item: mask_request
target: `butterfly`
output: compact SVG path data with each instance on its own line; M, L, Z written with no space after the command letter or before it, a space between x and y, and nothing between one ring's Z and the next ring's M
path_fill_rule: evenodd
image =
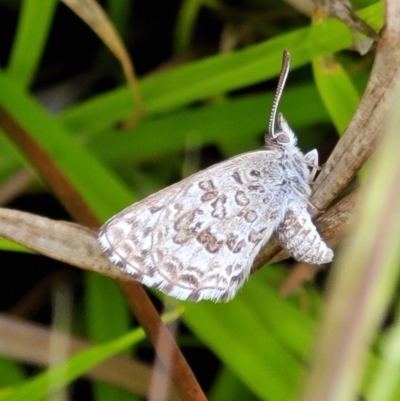
M275 236L281 246L296 260L313 264L323 264L332 261L333 252L323 241L311 219L310 209L311 184L318 169L318 154L316 149L304 154L298 149L296 136L282 115L276 113L289 70L290 54L284 50L282 68L272 108L268 132L265 137L265 145L262 149L241 154L203 170L128 207L108 220L99 230L98 241L112 263L120 266L122 270L145 285L159 290L177 299L197 301L205 299L216 301L227 301L233 298L250 274L255 257L271 237Z

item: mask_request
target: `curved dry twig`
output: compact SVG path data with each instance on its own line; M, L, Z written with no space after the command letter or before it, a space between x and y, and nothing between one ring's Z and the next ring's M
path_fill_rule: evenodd
M398 40L389 40L383 37L379 44L372 72L365 91L358 107L347 129L336 146L314 184L314 192L311 198L311 203L318 209L323 210L327 208L355 176L376 148L384 132L386 114L390 108L394 87L393 83L400 67L400 54ZM342 231L345 223L350 217L355 201L355 194L352 194L330 210L317 219L322 234L328 241L339 236L338 230ZM258 270L262 265L282 260L288 256L273 239L263 248L254 264L253 271ZM339 219L336 224L330 222L326 227L324 221L326 219ZM330 226L333 231L325 229Z
M347 129L336 146L314 184L314 192L311 198L311 203L318 209L323 210L327 208L354 177L376 148L384 132L386 115L391 106L391 100L395 86L394 82L400 67L400 54L398 40L393 40L394 35L399 37L400 32L392 32L390 41L385 35L378 45L375 61L372 72L365 91L358 107ZM320 226L323 236L328 240L338 235L336 226L342 230L344 221L348 219L354 206L355 199L354 194L345 203L337 204L341 211L336 214L335 207L319 217L317 221L322 223L325 218L334 219L339 218L344 220L334 224L328 224L335 229L331 232L324 229L324 223ZM270 241L257 258L253 270L257 270L264 264L278 261L287 257L275 241Z
M330 156L314 185L314 192L310 201L319 209L323 210L331 203L357 173L361 167L365 163L377 146L384 133L386 115L390 108L394 87L393 83L400 67L400 53L398 49L398 40L387 40L383 36L377 49L374 65L365 91L358 107L348 127Z
M36 215L11 209L0 208L0 236L7 238L25 246L37 252L52 258L83 269L88 270L126 282L136 282L133 278L125 273L118 267L112 264L101 249L96 237L96 232L80 225L63 221L57 221ZM320 231L330 244L334 243L340 236L352 213L356 196L356 190L339 202L317 220ZM275 241L270 241L257 258L255 264L255 270L267 263L279 261L288 257Z
M305 381L305 385L301 400L312 401L354 400L361 393L368 398L377 398L387 391L387 398L397 399L395 386L386 386L389 381L387 371L382 370L375 376L371 376L370 382L376 383L371 393L361 383L370 361L367 355L386 316L395 296L399 276L398 261L399 240L400 232L399 220L400 187L398 177L400 170L400 160L397 153L400 145L398 130L400 123L400 116L397 110L400 99L400 2L396 0L386 0L386 25L377 51L373 79L382 80L385 91L367 92L370 96L370 101L379 109L381 124L378 135L385 129L384 137L376 156L372 162L369 178L360 195L360 205L351 228L345 245L336 265L336 271L329 282L323 319L315 343L314 357L310 362L310 372ZM370 115L365 115L365 126L369 127ZM396 352L392 345L387 345L389 353ZM377 121L371 116L373 126ZM387 111L387 104L391 106Z

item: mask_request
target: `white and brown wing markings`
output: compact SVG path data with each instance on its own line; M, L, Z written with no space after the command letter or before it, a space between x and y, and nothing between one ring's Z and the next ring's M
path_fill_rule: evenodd
M278 222L270 220L269 213L278 216L273 206L268 211L263 200L269 184L261 175L271 153L266 151L260 151L235 157L222 164L210 168L190 178L171 202L165 207L153 232L153 242L151 255L154 266L161 266L164 262L168 263L169 269L161 269L164 279L154 286L178 298L195 300L204 299L224 300L231 299L248 276L254 259L263 243L267 241ZM177 210L175 206L181 199L185 199L185 208ZM251 197L245 194L252 190ZM172 219L166 218L167 213L171 215ZM276 203L277 208L283 205Z
M100 242L112 261L144 284L161 290L177 298L197 300L203 299L226 300L232 298L249 274L253 261L263 243L267 241L278 222L271 220L270 216L277 218L281 203L275 202L276 207L263 201L267 195L271 198L270 180L262 177L268 174L268 160L274 155L270 151L257 151L237 156L223 163L210 167L127 208L108 221L101 229L99 235Z
M98 238L102 247L106 252L113 263L121 267L135 278L141 281L143 276L149 273L153 268L150 255L151 253L152 235L160 215L168 202L172 201L176 193L180 190L178 186L171 186L167 190L160 191L128 207L110 219L100 228Z
M295 259L309 263L326 263L332 259L333 253L319 236L307 210L307 200L309 189L307 170L300 178L299 184L295 181L291 182L293 169L279 162L277 154L272 151L257 151L237 156L227 161L200 172L129 207L109 220L100 230L99 241L113 262L147 286L158 289L176 298L194 300L209 299L218 301L231 299L248 277L253 262L260 249L274 233L280 243Z

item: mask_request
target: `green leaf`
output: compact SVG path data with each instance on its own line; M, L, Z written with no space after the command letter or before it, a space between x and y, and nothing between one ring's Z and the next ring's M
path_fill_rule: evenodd
M310 319L300 311L299 306L292 308L279 295L267 281L269 273L274 268L270 266L250 278L239 295L234 300L224 304L214 304L210 302L203 302L196 304L185 303L185 312L182 319L214 353L225 362L226 366L261 399L271 401L287 401L295 399L301 389L301 379L305 371L305 367L299 358L299 353L309 352L312 332L310 328ZM296 337L305 331L308 336L306 343L299 336L299 344L304 343L308 345L301 351L295 346L288 345L281 335L284 328L277 330L276 322L286 320L285 311L291 310L288 320L295 315L296 319L291 325L291 329L286 335ZM268 311L262 312L264 306Z
M291 52L292 70L307 64L317 57L347 48L352 44L352 37L346 25L334 19L330 19L323 24L297 30L235 52L208 57L141 80L140 84L141 92L143 96L146 115L159 114L172 110L215 95L242 88L278 76L281 65L282 49L286 48ZM62 122L74 132L100 131L115 124L132 114L134 106L128 88L124 87L93 98L80 105L72 106L60 116ZM383 4L379 3L360 11L360 16L364 18L374 26L382 27L383 21Z
M134 200L132 195L116 176L102 166L84 147L78 140L72 138L68 131L47 114L32 98L21 91L6 74L0 72L0 101L7 110L32 137L56 162L58 166L72 182L83 197L101 219L105 219L129 204ZM109 188L105 193L104 188Z
M315 80L319 92L325 106L335 126L338 133L342 134L346 128L358 105L360 97L356 89L347 73L342 66L333 55L326 55L317 58L312 61Z
M56 0L23 0L21 14L18 23L18 28L10 57L9 64L7 68L7 72L17 85L23 88L29 86L35 74L41 60L44 49L47 42L47 38L52 24L56 7L59 2Z

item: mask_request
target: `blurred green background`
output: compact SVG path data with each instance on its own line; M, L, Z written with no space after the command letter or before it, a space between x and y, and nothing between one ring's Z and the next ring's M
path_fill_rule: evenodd
M99 218L104 221L124 207L205 167L242 152L261 148L285 47L291 53L292 65L280 108L299 138L301 150L318 149L321 163L325 161L354 112L368 80L373 61L373 52L361 57L351 50L353 40L349 28L332 18L312 25L310 16L284 2L275 0L229 1L208 0L148 1L110 0L101 3L124 43L135 66L143 105L134 104L119 62L89 27L63 3L53 0L4 1L0 2L0 44L0 103L52 158ZM4 318L19 317L32 323L23 330L34 333L37 324L45 325L47 334L56 329L91 342L111 341L78 359L69 358L60 371L41 369L49 362L35 362L26 355L36 343L15 337L10 340L21 352L3 352L4 358L0 360L0 399L43 399L51 387L53 396L65 399L122 400L143 398L143 388L133 383L131 387L119 383L112 377L125 374L124 365L118 365L100 379L78 378L104 358L123 350L134 359L150 364L154 352L140 333L116 343L111 342L137 327L115 283L103 277L78 271L40 256L7 251L13 246L1 239L1 310ZM289 262L266 267L251 277L241 293L231 303L218 305L208 302L196 304L182 303L184 311L177 329L177 340L202 386L212 400L252 400L287 401L299 398L314 342L315 329L321 314L323 279L283 299L279 294L279 288L288 273ZM69 219L68 215L30 166L29 162L0 128L0 201L3 206L24 210L58 219ZM378 1L359 0L353 2L363 17L378 30L383 26L383 5ZM324 71L317 60L333 53L337 64L333 71ZM367 372L372 375L381 357L371 351ZM141 120L128 128L126 123L140 107L144 110ZM149 373L146 365L137 368L138 373L146 387ZM359 390L368 400L369 378ZM161 311L160 293L153 296Z

